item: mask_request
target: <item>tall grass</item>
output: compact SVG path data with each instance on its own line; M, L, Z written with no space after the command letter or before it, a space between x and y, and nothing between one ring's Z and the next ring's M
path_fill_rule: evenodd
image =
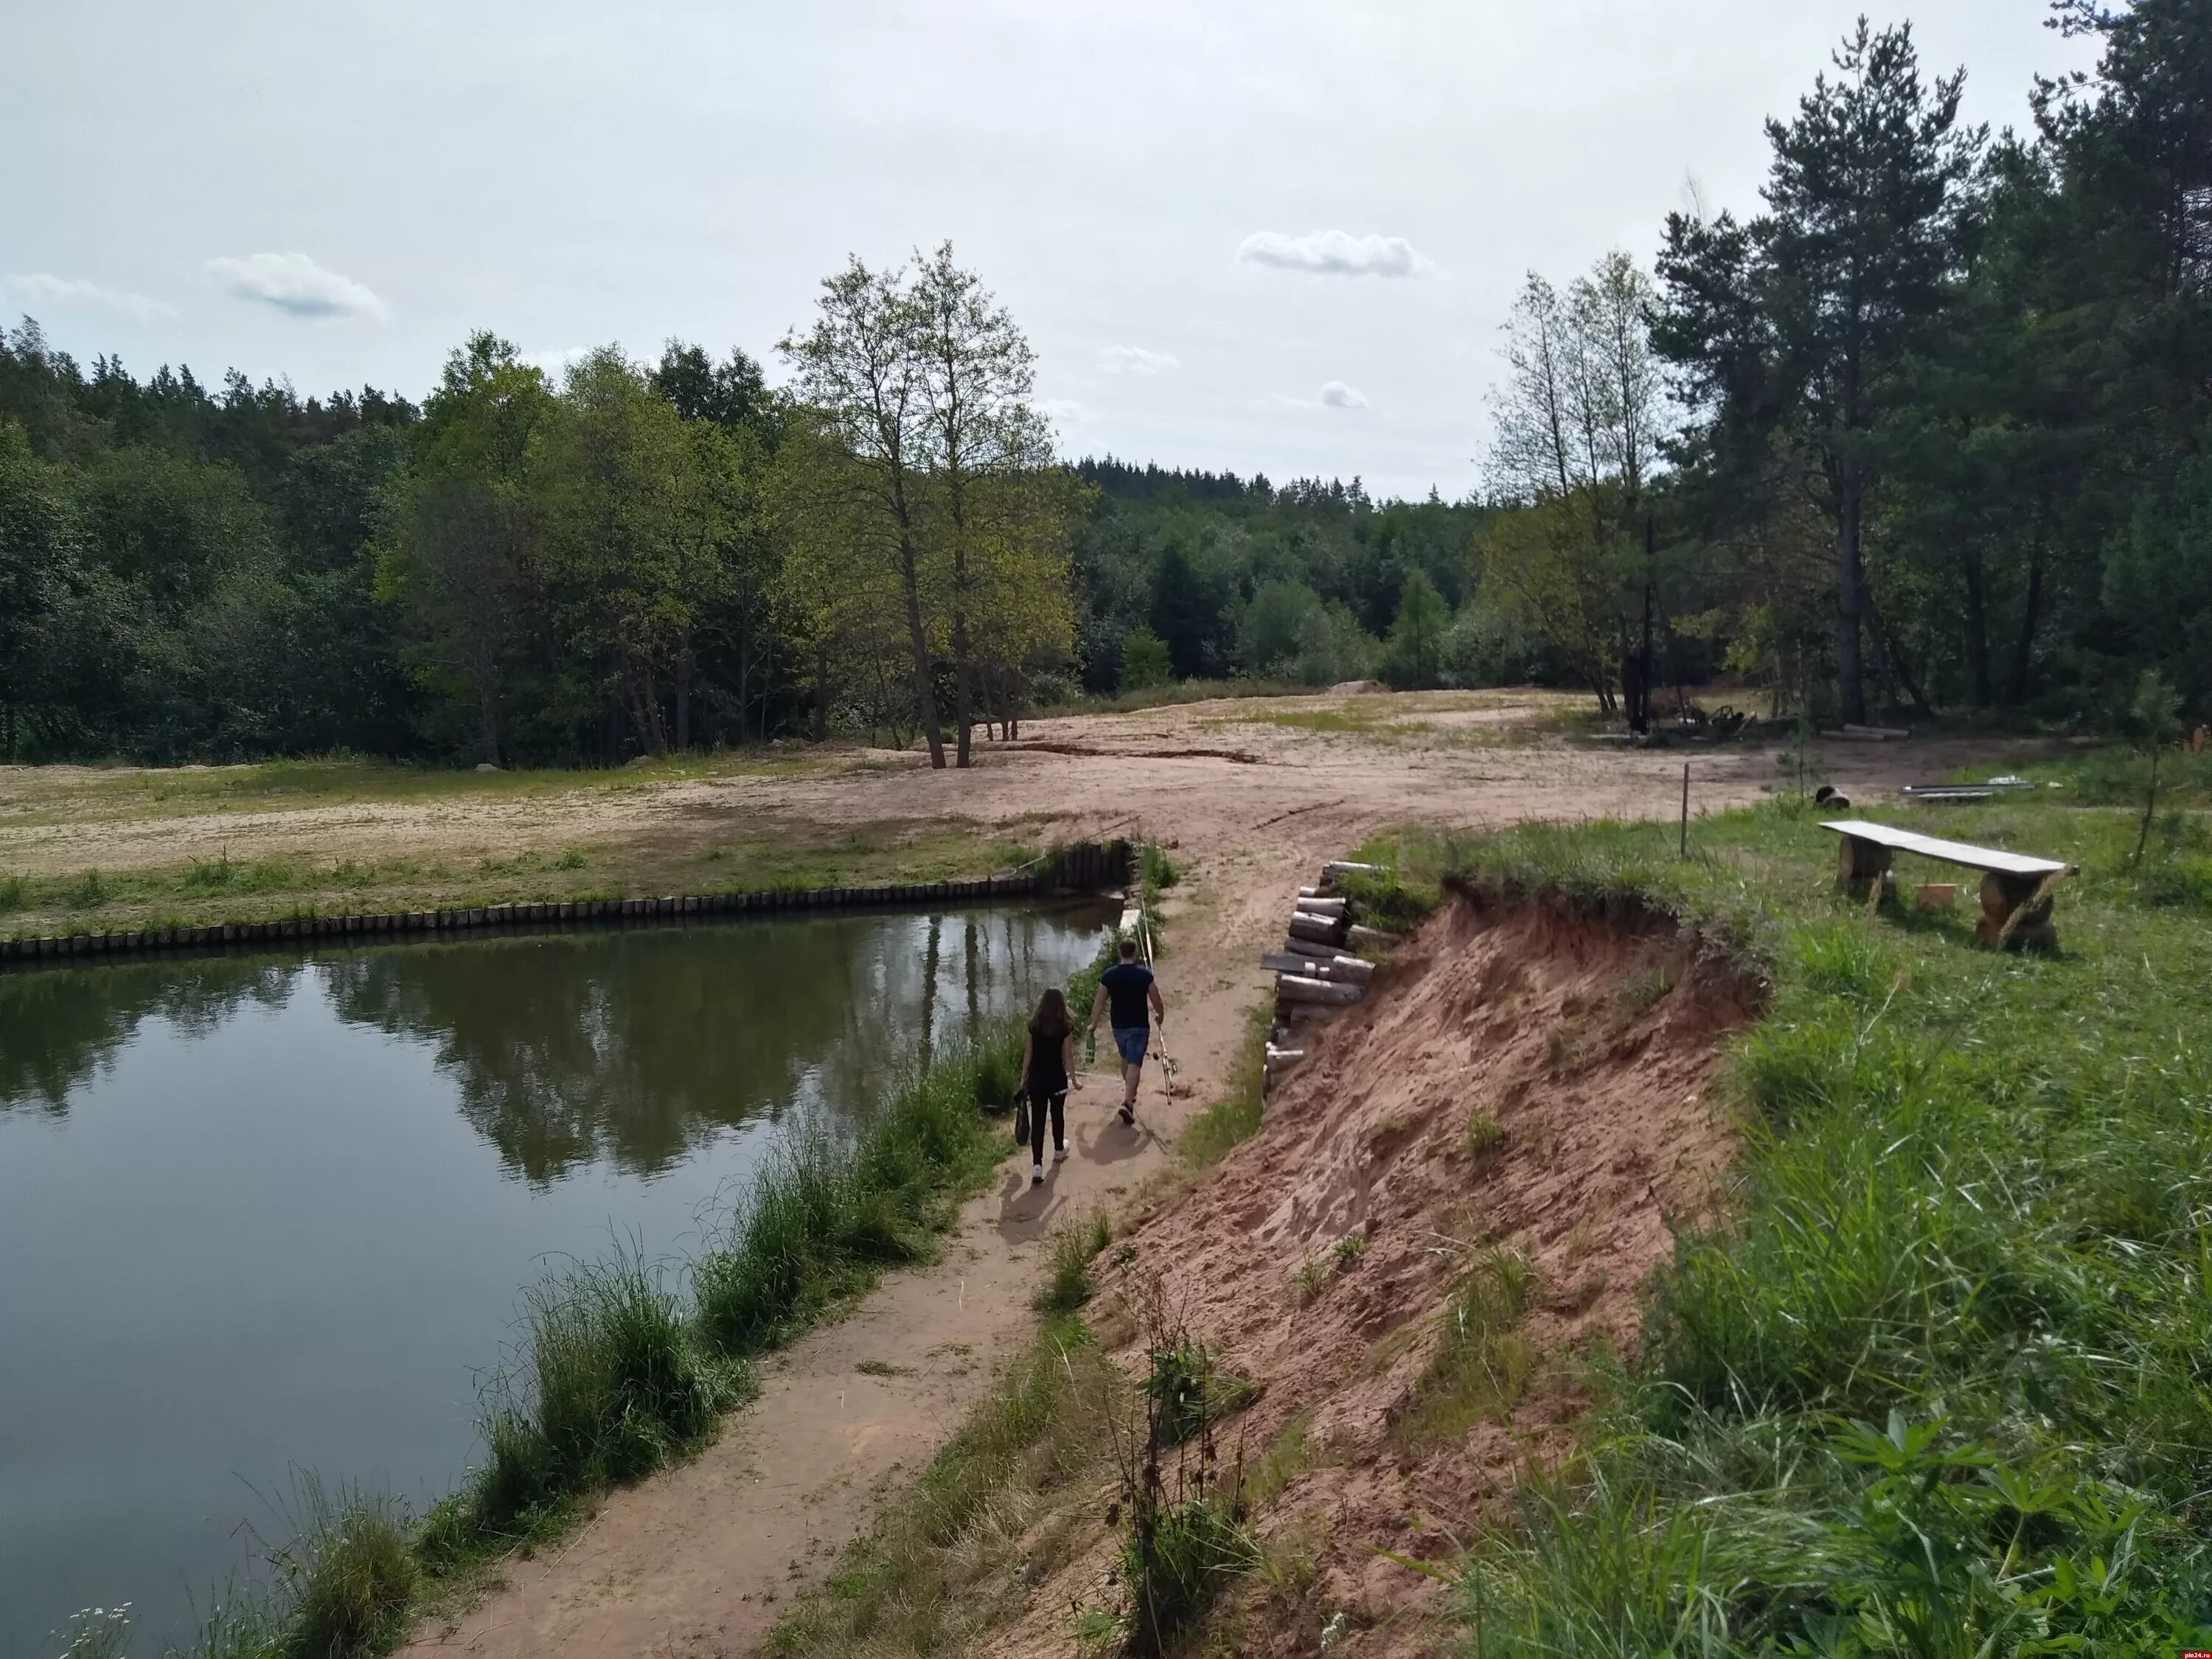
M1954 836L2069 858L2083 868L2059 901L2060 953L2011 955L1977 948L1966 915L1864 906L1831 891L1833 840L1787 806L1699 819L1683 861L1668 826L1533 827L1454 848L1436 874L1593 915L1668 915L1769 988L1758 1027L1739 1045L1730 1081L1746 1143L1732 1214L1711 1231L1684 1232L1656 1285L1644 1351L1583 1460L1522 1492L1523 1528L1492 1535L1468 1561L1459 1609L1473 1650L1495 1655L2165 1653L2207 1644L2212 1583L2204 1540L2212 1522L2212 939L2201 920L2142 897L2129 814L2014 799L1952 811L1885 813Z

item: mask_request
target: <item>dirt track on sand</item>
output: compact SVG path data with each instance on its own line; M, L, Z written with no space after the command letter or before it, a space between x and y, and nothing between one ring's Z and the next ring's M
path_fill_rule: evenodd
M837 1549L866 1525L887 1487L916 1469L987 1387L993 1368L1030 1334L1039 1241L1061 1217L1118 1203L1165 1164L1184 1125L1224 1085L1249 1013L1269 982L1256 958L1276 941L1296 887L1375 830L1412 820L1491 828L1529 818L1673 815L1685 757L1692 763L1692 811L1753 801L1778 776L1772 748L1606 752L1516 731L1516 722L1548 717L1562 701L1547 695L1439 695L1208 704L1030 723L1025 742L980 747L972 771L932 773L925 766L662 786L617 798L587 797L567 817L557 798L473 816L465 803L258 815L251 836L312 836L325 848L350 836L419 854L423 838L500 836L505 846L654 832L675 814L703 826L753 814L834 823L958 817L1004 824L1051 815L1056 836L1139 832L1173 845L1188 879L1170 896L1166 1042L1181 1070L1173 1099L1149 1071L1139 1127L1111 1124L1112 1083L1101 1075L1070 1100L1074 1156L1037 1189L1010 1163L993 1191L969 1205L941 1265L889 1280L849 1321L811 1334L773 1364L762 1396L699 1461L610 1496L591 1525L549 1559L512 1564L508 1586L460 1620L423 1632L409 1653L608 1659L641 1655L740 1655L755 1647L794 1591L821 1579ZM1828 757L1837 781L1865 805L1899 782L1998 757L1948 744L1842 745ZM1281 725L1282 718L1335 720L1347 710L1369 729L1342 732ZM237 816L218 820L235 850L249 835ZM1285 1233L1276 1255L1304 1247Z

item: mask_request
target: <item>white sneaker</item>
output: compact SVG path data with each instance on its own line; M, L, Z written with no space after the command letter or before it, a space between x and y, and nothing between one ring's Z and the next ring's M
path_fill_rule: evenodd
M1063 1144L1056 1146L1053 1159L1056 1163L1066 1160L1068 1156L1068 1148Z
M1032 1178L1033 1184L1041 1184L1044 1179L1044 1167L1042 1163L1033 1164Z

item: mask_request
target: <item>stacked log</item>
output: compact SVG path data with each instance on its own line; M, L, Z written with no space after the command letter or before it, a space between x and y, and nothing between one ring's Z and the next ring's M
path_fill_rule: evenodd
M1395 934L1352 922L1349 900L1334 889L1346 875L1376 872L1373 866L1337 860L1324 866L1320 884L1298 889L1281 947L1261 957L1261 965L1276 974L1276 1016L1264 1057L1264 1084L1268 1089L1307 1058L1310 1049L1292 1040L1292 1028L1334 1020L1363 1000L1375 970L1375 963L1353 951L1384 950L1400 942Z

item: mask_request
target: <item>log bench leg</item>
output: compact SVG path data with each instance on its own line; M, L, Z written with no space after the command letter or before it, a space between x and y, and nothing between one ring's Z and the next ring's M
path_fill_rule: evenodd
M1886 878L1891 869L1893 855L1890 848L1871 841L1845 835L1839 842L1838 882L1856 896L1865 896L1869 884Z
M1985 875L1978 890L1983 914L1976 924L1977 939L1985 945L1996 945L2014 913L2026 908L2006 941L2008 948L2054 949L2057 942L2057 930L2051 920L2053 901L2050 895L2035 899L2042 884L2040 878L1990 872Z

